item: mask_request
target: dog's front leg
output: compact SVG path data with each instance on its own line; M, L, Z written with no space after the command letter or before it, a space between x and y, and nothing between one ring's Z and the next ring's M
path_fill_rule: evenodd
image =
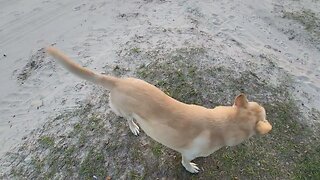
M183 154L182 155L182 164L185 168L188 171L192 173L198 173L200 169L197 166L197 164L191 162L191 160L195 159L190 157L189 157Z

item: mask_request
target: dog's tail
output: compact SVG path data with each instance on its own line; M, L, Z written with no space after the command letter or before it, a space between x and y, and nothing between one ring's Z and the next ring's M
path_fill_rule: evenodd
M49 47L45 49L48 53L56 59L65 67L70 71L80 77L93 83L101 85L111 90L116 84L119 79L119 78L114 77L106 75L99 74L79 65L73 61L73 60L57 49L53 47Z

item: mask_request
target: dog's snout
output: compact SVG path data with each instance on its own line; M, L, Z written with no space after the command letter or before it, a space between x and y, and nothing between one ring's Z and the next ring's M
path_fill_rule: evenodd
M267 121L259 121L256 125L256 130L259 134L264 135L262 134L266 134L272 130L272 125Z

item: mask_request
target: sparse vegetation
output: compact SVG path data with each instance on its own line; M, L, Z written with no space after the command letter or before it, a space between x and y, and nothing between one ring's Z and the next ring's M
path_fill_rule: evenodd
M136 47L134 48L133 49L132 47L131 52L136 53L137 53L141 52L140 48Z
M105 157L103 150L100 150L100 152L95 152L94 150L90 150L89 152L80 166L79 175L84 179L90 179L94 176L102 178L107 177L105 167L105 160L104 155Z
M302 24L306 30L316 37L319 38L320 38L320 19L315 12L310 11L312 10L306 9L304 9L300 11L295 11L291 12L287 11L284 12L283 17L286 18L294 20Z
M273 130L268 136L256 136L236 147L225 147L206 158L199 158L194 161L203 170L197 175L193 175L185 171L181 164L181 158L179 154L150 139L143 132L137 137L132 135L124 120L111 113L99 112L99 107L106 106L108 96L104 93L90 100L95 103L89 103L78 109L58 116L53 121L57 123L62 122L67 123L73 119L74 123L70 123L71 130L61 133L54 138L45 133L41 136L35 145L28 150L22 150L20 155L12 155L12 158L22 157L24 153L31 153L33 158L30 163L25 162L12 167L12 171L7 177L20 177L52 179L62 177L88 179L95 177L102 180L108 176L116 179L125 177L129 179L147 179L151 177L174 179L253 179L258 178L263 179L315 179L319 177L319 138L304 125L301 120L302 116L287 87L291 81L289 77L279 78L279 85L271 85L251 71L241 71L235 74L233 69L223 66L214 67L205 63L195 62L195 58L205 56L206 52L202 47L178 49L167 54L165 58L152 57L155 61L139 67L136 71L137 76L155 85L171 96L183 102L203 105L207 107L213 107L220 104L231 104L236 94L243 91L249 95L249 99L263 103L267 111L268 118L273 125ZM37 147L47 147L46 151L41 150ZM148 58L148 53L142 53ZM49 131L50 127L42 131Z
M36 69L40 68L42 64L45 57L45 53L44 48L41 48L34 54L30 58L30 60L21 71L17 76L17 80L22 84L33 74Z
M150 147L152 152L154 156L159 157L164 153L162 151L163 145L160 144L156 142L152 142L154 143L151 143L151 147Z
M5 128L3 141L17 139L4 145L3 152L16 142L21 142L0 159L0 179L130 179L134 180L151 179L246 179L320 179L320 114L317 100L319 85L315 84L319 79L320 25L319 0L304 1L300 0L251 2L254 1L191 1L146 0L142 1L59 1L2 1L0 14L7 17L0 24L2 79L7 86L0 102L1 124ZM93 70L120 77L135 76L155 85L169 95L185 103L202 105L210 109L219 105L231 105L236 95L242 92L248 95L248 99L259 103L266 108L268 120L273 124L272 132L264 136L255 136L235 147L224 147L208 157L194 159L200 169L199 174L189 174L181 164L180 154L154 141L141 130L139 136L133 135L129 129L126 120L113 114L108 105L108 91L90 83L79 83L75 85L70 73L66 71L51 58L47 57L44 49L38 46L51 44L49 41L56 41L52 45L56 45L78 62ZM18 137L33 129L19 141ZM17 133L15 138L9 138L12 132ZM17 6L22 2L25 7Z
M268 113L268 117L273 124L273 131L268 135L264 137L255 137L236 147L225 148L216 152L209 158L195 160L206 170L200 177L215 178L219 177L224 178L242 177L246 179L254 179L254 177L258 177L270 179L279 178L289 179L294 178L303 178L300 173L305 174L296 167L313 165L315 163L306 163L307 159L317 159L317 154L315 150L318 148L317 137L306 126L301 123L302 116L299 110L286 87L291 82L290 78L284 78L280 86L275 86L268 84L251 71L245 71L240 73L240 77L230 76L233 71L225 67L197 67L191 62L175 56L165 62L161 61L157 61L148 65L147 67L143 66L137 71L141 78L146 79L160 88L170 95L184 102L199 104L203 104L209 107L213 107L225 101L225 94L231 94L237 92L246 92L250 99L263 103ZM309 177L318 177L317 173L320 169L312 169L320 166L312 166L310 169ZM273 94L267 99L260 99L259 94ZM232 97L226 101L232 102ZM313 158L305 158L305 156L310 156Z
M54 145L54 141L53 137L47 136L44 136L40 137L38 141L40 145L46 148L52 147Z

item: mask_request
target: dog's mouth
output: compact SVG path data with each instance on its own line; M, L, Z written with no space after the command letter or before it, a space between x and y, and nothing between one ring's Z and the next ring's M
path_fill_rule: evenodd
M266 120L262 121L258 121L256 125L256 129L257 133L262 135L266 134L272 130L272 125Z

